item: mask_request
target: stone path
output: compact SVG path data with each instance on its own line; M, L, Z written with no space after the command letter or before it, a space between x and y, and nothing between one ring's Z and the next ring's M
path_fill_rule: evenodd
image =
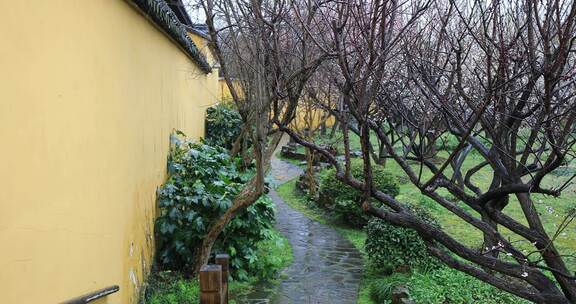
M276 227L289 241L293 249L294 261L284 272L279 285L273 295L263 298L262 293L251 296L249 303L296 304L348 304L356 303L362 271L362 257L355 247L332 228L314 221L288 206L279 196L275 190L271 190L269 195L277 206ZM274 184L278 185L298 176L301 172L300 167L273 157L271 176Z

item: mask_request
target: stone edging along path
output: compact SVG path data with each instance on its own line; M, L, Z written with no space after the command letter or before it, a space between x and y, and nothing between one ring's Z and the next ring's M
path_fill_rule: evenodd
M292 264L285 269L277 289L270 298L264 299L251 298L248 303L299 304L352 304L357 302L359 286L362 274L362 258L357 249L334 229L310 219L300 212L293 209L285 203L275 190L271 190L269 194L277 207L276 222L276 227L289 241L292 247L294 258ZM303 171L297 166L273 157L272 164L271 178L276 185L281 184L298 176Z

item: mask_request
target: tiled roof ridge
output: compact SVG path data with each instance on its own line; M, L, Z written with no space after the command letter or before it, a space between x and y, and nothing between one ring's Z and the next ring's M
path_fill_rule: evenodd
M181 23L175 14L164 0L129 0L135 5L151 19L182 47L187 54L193 58L203 71L207 73L211 72L211 67L187 33L185 25Z

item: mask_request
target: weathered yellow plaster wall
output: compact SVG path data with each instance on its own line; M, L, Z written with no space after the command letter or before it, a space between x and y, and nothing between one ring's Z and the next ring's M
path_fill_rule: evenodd
M335 120L333 116L325 117L325 111L319 108L308 108L314 102L310 101L308 102L302 102L297 108L296 114L290 125L291 127L300 132L307 128L317 129L322 122L325 122L326 126L330 127L334 125ZM224 102L233 102L231 91L224 78L219 78L218 83L218 100ZM233 85L238 93L242 95L242 90L240 82L237 80L233 80ZM306 113L308 109L310 109L310 113Z
M188 34L198 49L204 56L206 59L210 64L214 64L215 60L215 59L212 53L209 48L207 39L191 31L188 31Z
M312 129L317 133L315 134L319 133L320 124L324 122L327 127L333 127L335 120L333 116L325 117L326 113L323 109L317 108L311 108L309 104L304 102L298 106L295 117L290 124L290 127L302 134L305 129Z
M0 303L55 303L114 284L121 285L119 292L98 303L134 303L145 272L150 268L156 188L164 182L170 131L180 129L195 139L203 135L205 107L216 102L217 74L206 75L167 37L124 0L52 0L47 1L0 1L0 68L0 245Z
M210 50L207 39L197 34L192 32L188 32L188 34L197 47L199 51L203 54L207 61L212 67L212 73L207 75L208 79L207 84L207 91L209 92L212 102L211 106L215 104L220 101L219 95L220 89L218 71L218 66L215 58Z
M223 78L219 78L219 93L218 97L220 101L227 102L234 102L233 99L231 91L225 79ZM232 80L232 84L236 91L240 96L240 98L242 98L243 92L240 81L238 80Z

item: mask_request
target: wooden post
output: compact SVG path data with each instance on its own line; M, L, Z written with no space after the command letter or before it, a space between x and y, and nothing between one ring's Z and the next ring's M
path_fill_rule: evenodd
M229 296L228 287L229 265L230 256L227 254L217 254L215 257L215 262L216 264L221 266L222 270L222 304L228 304L228 300Z
M219 265L205 265L201 267L199 275L200 287L200 304L222 304L222 267Z

